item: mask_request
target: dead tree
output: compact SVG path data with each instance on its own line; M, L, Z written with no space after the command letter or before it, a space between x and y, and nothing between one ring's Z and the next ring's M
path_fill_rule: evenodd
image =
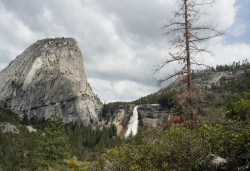
M181 85L186 84L187 100L189 105L192 106L193 84L191 76L192 72L192 67L195 65L204 65L196 61L202 53L207 53L211 54L211 52L205 48L205 43L209 40L216 37L223 35L223 32L217 30L213 27L207 24L202 24L200 18L204 13L202 9L206 7L210 7L216 0L177 0L178 10L174 14L173 18L169 20L168 24L163 25L164 33L168 38L170 43L174 46L175 52L169 54L168 58L165 59L160 65L156 67L155 72L156 73L160 72L165 69L166 66L171 63L178 63L180 68L175 73L170 75L166 75L158 79L157 80L158 84L161 84L167 80L174 79L173 85ZM191 119L193 119L193 114L191 114Z

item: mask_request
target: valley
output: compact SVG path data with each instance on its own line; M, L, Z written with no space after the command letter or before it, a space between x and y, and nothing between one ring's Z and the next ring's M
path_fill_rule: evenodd
M247 167L249 163L250 148L250 122L249 117L250 101L250 63L246 60L226 65L222 65L191 72L195 89L199 90L198 95L202 97L194 100L194 108L190 108L181 98L186 86L176 88L170 85L154 93L131 102L114 102L106 104L102 104L97 96L92 91L84 75L84 70L77 64L82 57L74 39L57 38L39 41L31 46L5 69L0 72L1 84L0 136L0 156L1 160L0 169L5 170L41 170L45 169L66 170L170 170L178 168L190 168L197 170L204 168L212 170L219 168L223 170ZM33 58L33 62L27 67L22 60L31 60ZM191 120L190 111L195 116L195 120ZM39 49L37 53L31 51L33 49ZM213 162L220 158L221 163ZM76 51L79 58L74 58ZM43 56L45 50L47 55Z

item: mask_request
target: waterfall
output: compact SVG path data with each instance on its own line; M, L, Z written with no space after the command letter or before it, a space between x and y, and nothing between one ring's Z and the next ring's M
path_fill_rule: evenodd
M127 131L125 135L125 139L126 138L132 133L133 136L137 134L138 124L138 112L137 110L138 106L135 106L133 110L133 114L130 118Z

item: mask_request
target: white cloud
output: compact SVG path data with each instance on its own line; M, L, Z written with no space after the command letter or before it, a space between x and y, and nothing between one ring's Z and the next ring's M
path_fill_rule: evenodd
M215 4L214 5L207 8L207 12L205 15L204 19L207 20L208 23L214 23L212 24L216 26L221 30L225 30L232 26L235 21L235 20L237 9L236 5L235 7L236 0L217 0Z
M217 64L225 64L232 63L235 61L241 61L247 59L249 60L250 58L249 53L250 55L250 45L248 44L239 43L235 43L235 44L228 45L222 44L218 44L214 46L216 56L214 56L215 61L213 64L213 65Z
M95 92L99 92L98 96L105 97L101 99L103 100L101 101L121 101L121 100L125 101L129 101L137 99L139 97L145 96L158 90L157 89L157 88L153 86L149 86L128 80L117 81L113 81L98 79L93 79L91 78L87 80L89 81L91 85L99 85L92 88Z
M64 26L61 25L57 23L53 12L47 5L44 5L41 12L37 14L37 18L39 18L39 21L41 25L44 29L43 30L43 34L45 34L47 36L52 36L52 37L56 35L56 36L61 37L59 36L67 35L67 31L66 33Z
M0 26L1 24L0 31L0 60L1 64L0 65L0 69L2 69L12 60L19 54L23 51L24 51L28 44L37 40L39 36L20 20L16 17L16 15L10 12L6 11L6 10L0 3Z

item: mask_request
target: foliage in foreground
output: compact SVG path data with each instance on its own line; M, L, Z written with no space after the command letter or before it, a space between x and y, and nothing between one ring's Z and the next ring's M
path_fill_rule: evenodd
M230 121L223 123L214 125L204 124L206 123L200 124L192 130L181 128L172 128L165 131L161 131L159 129L151 129L142 133L135 137L133 143L121 145L121 146L107 151L107 153L100 157L95 164L94 170L107 170L126 171L158 170L212 170L216 168L209 168L208 157L211 153L222 157L228 159L229 163L228 168L233 169L237 166L245 165L244 153L250 154L250 125L243 125L234 121Z
M98 128L94 129L90 127L74 124L73 123L64 125L61 118L55 115L54 115L48 120L37 120L37 118L33 118L32 120L23 120L20 126L20 121L16 114L8 110L0 109L0 122L8 122L17 126L20 131L18 134L14 133L2 133L0 130L0 170L8 171L24 169L29 170L47 169L52 168L56 170L70 170L72 165L76 161L76 158L80 160L92 160L106 148L110 148L121 142L120 141L119 137L115 137L116 131L113 127L100 129ZM76 166L81 168L82 171L89 167L89 162L79 162L80 164ZM31 122L37 130L36 132L29 132L25 124L29 125ZM66 159L71 160L71 165L64 161ZM75 158L71 156L76 156Z
M229 103L227 107L228 110L226 114L227 117L235 120L242 121L246 121L250 123L250 100L241 99L241 100L234 102Z
M69 139L64 131L64 124L61 118L55 115L53 115L48 121L47 127L45 128L43 133L40 129L39 131L30 133L27 128L23 126L19 126L20 133L16 134L10 133L0 133L0 144L2 148L1 161L0 163L4 170L19 170L22 168L33 170L37 170L39 168L44 168L53 163L59 162L65 158L69 157L70 151L70 144Z

